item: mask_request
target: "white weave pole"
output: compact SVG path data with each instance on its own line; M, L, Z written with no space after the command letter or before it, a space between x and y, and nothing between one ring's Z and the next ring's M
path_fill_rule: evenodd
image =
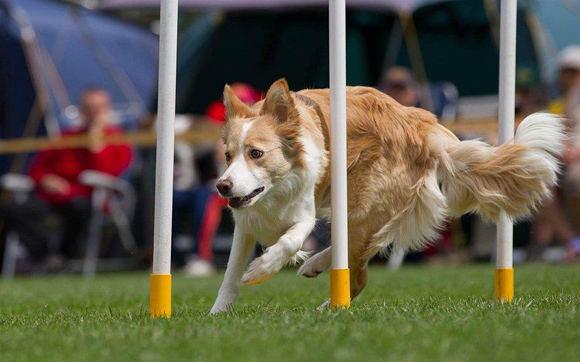
M153 263L151 279L151 317L171 317L171 244L172 218L173 180L174 146L174 132L176 89L177 37L178 0L162 0L160 12L160 42L157 135L155 198Z
M517 11L517 0L501 0L500 41L499 97L499 145L513 139L514 131L515 93L516 69L516 33ZM511 301L514 293L513 274L513 223L502 210L497 229L497 253L495 279L495 296L497 300Z
M331 184L331 231L332 235L331 290L331 304L333 308L348 308L350 301L350 294L348 260L348 222L347 199L347 134L346 111L346 7L345 0L329 0L329 24L330 108Z

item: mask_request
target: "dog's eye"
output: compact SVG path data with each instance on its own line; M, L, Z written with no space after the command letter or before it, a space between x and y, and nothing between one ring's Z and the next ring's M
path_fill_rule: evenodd
M250 155L250 157L255 159L259 158L263 156L263 152L259 150L253 149L255 150L251 150Z
M231 159L231 156L229 152L226 152L225 154L225 158L228 163Z

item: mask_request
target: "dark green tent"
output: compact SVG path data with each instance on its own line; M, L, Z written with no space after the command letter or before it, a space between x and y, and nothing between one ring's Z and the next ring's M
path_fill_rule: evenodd
M324 87L328 85L328 57L327 0L179 0L183 15L189 10L199 14L195 23L182 32L179 54L178 112L202 113L209 102L220 97L223 84L227 82L245 81L264 91L278 77L287 77L293 90L308 87ZM498 0L347 0L348 14L348 84L375 85L382 71L393 64L410 65L420 82L450 82L457 87L460 97L491 95L497 95L498 81L498 65L499 17ZM518 81L529 86L544 84L553 79L554 73L553 61L557 51L580 37L580 0L520 0L518 19ZM104 0L101 5L102 10L113 11L158 9L160 0ZM480 98L474 103L484 103L498 97L490 97L485 100Z
M239 10L222 13L204 13L182 36L179 61L178 110L184 113L203 113L207 104L220 97L224 83L246 82L264 91L276 78L285 77L293 89L328 86L328 16L325 8L309 7L282 11L254 10ZM412 13L412 17L400 13L352 7L348 13L347 68L347 82L352 85L376 85L382 72L390 65L399 64L411 67L420 79L425 76L429 82L451 82L458 88L460 97L497 94L499 54L494 30L497 12L482 1L453 1L437 3L419 8ZM532 35L526 21L526 13L522 10L519 15L518 40L518 67L531 73L534 81L538 81L539 67ZM419 47L414 47L418 38Z

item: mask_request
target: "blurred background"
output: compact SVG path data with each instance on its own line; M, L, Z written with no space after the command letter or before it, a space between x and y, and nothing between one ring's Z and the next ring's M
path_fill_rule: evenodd
M153 227L156 102L158 61L159 0L0 0L0 258L2 278L11 279L15 274L82 273L90 278L98 272L143 269L150 267ZM225 114L221 96L224 84L230 83L241 100L250 104L260 100L272 81L285 76L293 90L328 87L328 21L327 0L180 0L177 107L173 230L174 266L193 276L208 275L226 264L234 228L226 202L215 193L215 180L225 167L219 137ZM436 114L445 126L463 139L478 138L497 144L499 0L347 0L347 84L376 87L404 105L422 107ZM515 227L515 262L543 261L553 263L577 262L580 250L580 144L576 140L580 118L580 0L520 0L518 17L516 120L541 110L567 116L571 139L562 161L564 169L554 196L529 220ZM420 253L399 252L373 260L395 269L405 263L460 263L493 261L495 249L495 227L472 215L448 223L432 246ZM310 250L323 249L329 242L329 225L321 220L303 248Z

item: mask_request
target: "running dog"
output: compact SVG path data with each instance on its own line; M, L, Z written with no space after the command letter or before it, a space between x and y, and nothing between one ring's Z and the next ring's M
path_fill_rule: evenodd
M563 120L556 116L542 113L532 114L521 123L513 140L497 148L477 140L459 141L455 135L438 123L434 115L422 109L402 106L381 91L367 87L348 87L347 92L349 258L351 297L357 297L367 284L367 266L369 259L389 246L417 250L436 237L446 219L474 211L490 221L497 221L501 209L514 220L529 216L550 193L550 187L556 183L559 170L557 158L562 152L565 138ZM286 81L282 78L272 85L264 100L250 106L240 101L228 85L223 89L227 118L223 136L228 167L216 184L220 195L228 199L235 221L234 240L224 279L211 313L225 312L231 309L239 293L240 283L251 285L265 281L289 263L297 263L308 259L300 247L314 227L317 218L330 219L330 184L329 149L330 106L328 89L310 89L291 93ZM330 267L331 253L329 247L306 261L297 274L313 278ZM245 269L257 241L268 249Z

